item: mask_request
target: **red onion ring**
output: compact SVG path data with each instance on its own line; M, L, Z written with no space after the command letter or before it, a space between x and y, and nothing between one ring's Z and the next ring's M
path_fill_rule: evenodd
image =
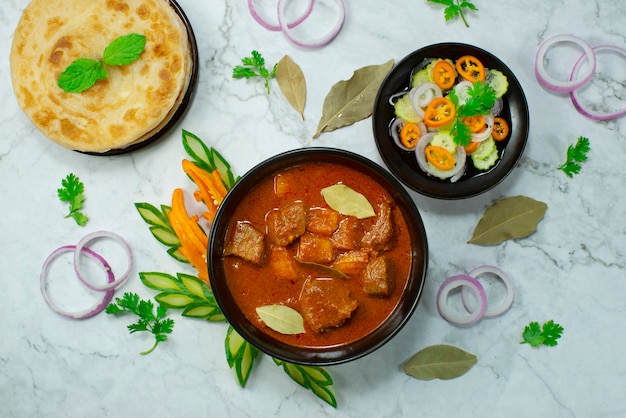
M484 265L471 270L467 275L476 279L485 274L491 274L501 280L504 284L506 288L506 295L504 300L499 305L492 307L486 309L483 315L484 318L491 318L500 315L508 310L512 305L514 297L514 293L512 283L507 274L506 274L500 269L494 266ZM463 286L461 295L463 303L468 312L471 312L476 308L470 305L469 291Z
M263 27L271 31L281 31L281 27L277 24L270 23L265 18L261 17L256 8L255 4L255 0L248 0L248 7L252 17L258 23ZM303 14L291 22L286 23L288 28L293 28L297 26L301 23L308 18L313 8L314 0L309 0L307 7L304 11Z
M331 42L340 32L345 22L345 7L344 0L335 0L339 8L339 16L336 25L324 36L317 40L308 42L299 40L291 34L291 29L285 21L284 12L284 5L283 7L284 0L278 0L277 11L279 25L286 38L294 45L305 48L316 48L324 46Z
M67 252L75 252L77 247L73 245L66 245L54 250L44 261L40 275L40 290L45 301L52 310L59 314L72 319L85 319L95 315L106 308L113 298L114 294L114 290L109 290L105 292L100 292L101 295L94 305L84 310L76 312L69 312L60 308L53 303L47 292L47 278L50 265L60 254ZM98 254L88 248L82 248L79 251L88 257L99 262L103 267L107 274L108 283L114 283L115 277L108 262Z
M456 275L445 280L439 288L436 298L437 309L440 315L447 321L456 325L472 325L479 321L483 316L486 310L487 301L484 289L481 285L475 278L468 275ZM461 315L453 311L449 306L447 302L448 296L450 292L459 287L467 288L476 295L476 299L480 299L480 306L468 315Z
M108 231L97 231L83 237L76 246L76 249L74 253L74 267L77 276L82 283L89 288L96 291L107 291L118 287L125 283L129 278L133 268L133 258L131 249L124 239L115 233ZM102 286L96 285L86 280L81 271L79 260L81 254L85 248L85 245L97 238L110 238L118 241L127 253L128 255L128 267L124 274L114 281Z
M626 107L618 111L610 113L606 112L607 113L596 112L592 110L585 108L581 103L578 91L575 90L569 93L573 104L578 111L578 112L591 119L601 121L614 119L622 116L626 114ZM607 50L615 52L626 57L626 50L616 46L606 45L602 45L591 48L594 54L596 53ZM586 55L582 55L575 64L570 75L570 79L573 79L578 76L579 69Z
M596 58L590 46L583 40L575 36L562 34L554 36L544 41L540 46L537 51L535 59L535 75L541 85L545 88L552 91L560 93L569 93L579 88L589 82L593 76L596 66ZM564 42L573 43L583 49L584 55L590 64L587 73L584 73L580 78L563 81L558 80L549 75L546 70L544 64L544 57L549 48L558 43Z

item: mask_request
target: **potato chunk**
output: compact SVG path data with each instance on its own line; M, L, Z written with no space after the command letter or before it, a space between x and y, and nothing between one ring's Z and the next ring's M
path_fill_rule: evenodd
M365 251L349 251L339 255L332 264L331 267L349 276L355 276L359 274L367 267L369 260L369 252Z
M272 247L270 251L269 262L278 280L295 280L299 278L298 270L295 259L289 251L284 247Z
M331 236L339 226L340 219L341 215L334 210L327 208L311 208L308 213L307 220L306 230L314 234L326 236Z
M301 236L298 244L297 257L299 261L306 262L311 262L321 264L329 264L335 259L334 249L331 241L329 238L307 233Z
M260 264L263 262L265 253L265 235L248 222L242 221L238 221L235 226L234 230L230 231L224 247L224 255L232 255L237 256L254 264Z
M342 325L352 314L358 308L358 301L352 298L348 289L341 281L343 279L335 279L326 278L322 279L311 279L306 281L304 285L301 297L301 305L303 317L314 332L323 332Z

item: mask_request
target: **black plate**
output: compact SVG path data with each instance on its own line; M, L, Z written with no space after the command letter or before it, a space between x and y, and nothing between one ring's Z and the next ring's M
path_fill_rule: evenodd
M359 155L341 149L312 147L290 151L271 157L258 165L241 177L230 191L219 207L211 228L207 258L208 269L212 291L222 312L232 327L248 342L263 352L273 357L292 363L317 366L344 363L364 356L376 350L392 339L408 321L414 312L420 298L425 281L428 261L428 247L425 229L419 212L413 200L399 181L381 166ZM348 344L315 348L295 347L280 341L263 332L248 320L237 304L225 279L223 264L223 250L226 232L233 212L240 202L261 180L287 168L311 161L321 161L335 163L356 169L369 176L385 188L391 195L407 223L412 245L410 278L397 306L385 321L371 333L360 339Z
M142 141L128 146L124 148L112 149L108 151L100 153L96 152L87 152L77 151L89 155L108 156L125 154L144 147L155 142L172 129L186 112L191 103L196 90L197 84L199 64L197 41L191 25L185 13L178 3L174 0L169 0L170 5L181 19L186 29L189 45L192 64L190 79L182 100L177 109L166 124L148 138Z
M443 199L457 199L475 196L492 188L504 179L512 170L520 158L527 141L529 129L529 114L527 102L519 81L507 66L499 59L490 53L477 47L460 43L440 43L421 48L402 59L391 71L383 82L376 98L372 117L374 136L379 153L391 172L410 188L423 195ZM486 68L500 70L508 79L509 87L507 93L503 96L504 102L502 114L511 124L511 133L509 138L498 145L500 157L495 166L486 171L479 171L469 162L465 175L455 183L431 177L419 168L414 153L402 150L396 146L390 134L390 125L395 117L393 107L389 102L390 96L409 88L411 75L415 68L430 58L447 58L455 60L464 55L473 55L481 61Z

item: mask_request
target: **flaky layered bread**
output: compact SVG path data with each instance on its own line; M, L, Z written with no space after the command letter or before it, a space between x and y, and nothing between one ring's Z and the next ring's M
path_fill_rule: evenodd
M178 106L189 84L192 63L187 32L183 22L166 0L32 0L23 13L15 32L10 56L13 87L19 104L38 129L48 138L69 149L97 153L124 148L150 137L152 133L165 125ZM139 59L123 67L107 66L108 79L99 81L92 87L81 93L65 93L57 84L59 74L77 58L101 59L105 47L117 37L137 32L146 36L146 47Z

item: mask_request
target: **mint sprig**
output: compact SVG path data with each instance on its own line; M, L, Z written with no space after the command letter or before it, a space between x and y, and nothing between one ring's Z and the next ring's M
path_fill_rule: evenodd
M96 60L88 58L79 58L71 63L59 76L57 84L63 91L71 93L80 93L90 88L99 80L108 78L107 65L112 66L121 66L129 64L138 59L145 48L146 40L145 35L131 33L131 34L118 37L109 44L105 49L101 60Z

